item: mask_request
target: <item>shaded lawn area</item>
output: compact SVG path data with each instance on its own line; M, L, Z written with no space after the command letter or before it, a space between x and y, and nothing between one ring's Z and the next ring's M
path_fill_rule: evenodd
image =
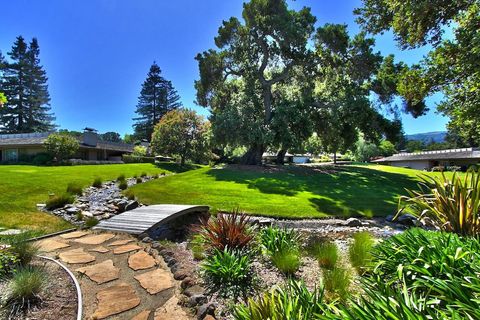
M333 171L325 170L315 170L310 168L288 167L267 171L245 166L229 166L222 168L203 168L132 187L135 194L141 202L148 204L208 204L214 212L234 209L238 207L241 211L260 215L290 218L314 218L330 216L350 216L354 215L373 216L384 216L396 213L398 195L405 194L405 188L415 188L421 171L377 165L360 165L356 166L343 166ZM439 173L427 173L432 176Z
M58 217L38 211L36 207L36 203L44 203L50 193L59 194L65 192L67 185L71 182L78 183L85 187L90 185L97 176L104 181L116 179L119 175L124 174L127 178L136 175L140 176L144 172L150 175L165 172L181 172L188 168L182 168L175 164L169 163L161 163L157 166L152 164L136 164L91 165L75 166L44 167L23 165L0 165L0 227L7 228L23 228L35 230L41 233L45 233L57 231L71 227L71 225Z

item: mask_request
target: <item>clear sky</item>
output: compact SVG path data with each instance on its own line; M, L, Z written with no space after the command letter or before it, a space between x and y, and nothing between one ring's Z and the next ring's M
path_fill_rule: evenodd
M123 134L132 132L132 119L141 85L151 64L155 60L161 68L165 78L170 79L181 96L184 105L207 115L206 109L194 105L195 95L193 83L198 77L198 67L194 58L196 54L214 46L213 39L222 21L232 16L241 17L242 0L70 0L0 0L3 14L0 20L0 50L6 55L17 35L22 35L29 41L33 36L38 38L41 51L40 57L49 77L49 87L52 109L61 128L79 130L86 126L93 127L102 132L115 131ZM298 0L289 4L294 7L310 6L320 25L326 23L347 23L352 34L360 31L354 20L352 10L360 5L360 0ZM446 118L435 114L435 98L427 101L432 110L427 116L416 119L403 115L404 131L409 134L421 132L445 130ZM386 55L394 52L397 58L409 63L417 62L428 50L399 51L390 33L377 38L377 49Z

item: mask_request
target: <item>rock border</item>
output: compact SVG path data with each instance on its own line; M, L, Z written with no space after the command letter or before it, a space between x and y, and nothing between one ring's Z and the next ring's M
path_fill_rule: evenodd
M82 320L83 314L83 301L82 294L79 282L78 281L72 272L64 265L60 262L52 258L40 255L37 255L39 258L51 261L55 263L64 269L73 281L75 285L77 293L77 320Z

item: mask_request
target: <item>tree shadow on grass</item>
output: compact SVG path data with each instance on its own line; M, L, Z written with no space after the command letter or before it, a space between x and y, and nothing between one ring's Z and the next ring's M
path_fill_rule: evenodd
M192 170L201 168L201 166L200 165L192 164L186 164L182 165L178 163L174 162L157 162L156 161L155 166L161 169L167 170L171 172L178 173L180 173Z
M223 169L215 169L207 171L207 174L213 177L218 181L227 181L245 185L250 189L255 189L262 193L283 195L292 197L292 206L294 206L295 196L301 192L311 192L314 196L309 199L312 206L319 212L339 216L362 215L389 215L395 210L398 195L406 194L405 188L410 189L415 188L417 181L413 178L403 174L387 172L362 167L346 166L337 171L325 172L320 173L308 168L291 167L284 170L273 172L264 172L257 170L240 169L228 166Z

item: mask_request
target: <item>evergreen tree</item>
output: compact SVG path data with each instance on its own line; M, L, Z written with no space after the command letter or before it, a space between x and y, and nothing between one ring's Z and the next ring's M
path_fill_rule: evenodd
M154 62L150 68L149 72L146 79L142 85L141 93L138 99L138 103L135 111L139 116L133 119L135 121L134 125L135 137L139 140L145 139L150 141L155 126L161 118L164 115L168 112L181 107L180 98L170 81L164 79L161 75L161 70L158 65Z
M0 112L0 130L9 133L16 133L39 132L52 130L55 126L53 124L54 118L50 111L49 103L50 99L48 91L46 72L40 64L39 55L39 48L37 40L33 38L29 47L23 37L19 36L14 43L9 53L10 61L0 61L0 67L1 75L0 88L7 98L7 102Z

